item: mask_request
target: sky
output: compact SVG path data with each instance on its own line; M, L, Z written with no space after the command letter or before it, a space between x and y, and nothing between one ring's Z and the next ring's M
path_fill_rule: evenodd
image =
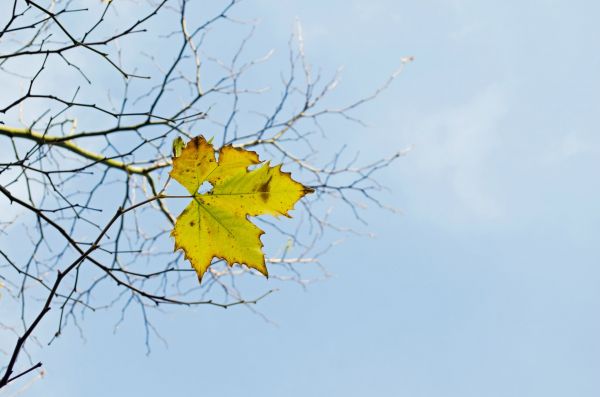
M302 22L308 59L327 72L344 65L341 94L365 95L384 81L406 55L415 57L389 89L357 113L370 127L353 126L343 134L344 142L374 159L410 147L410 152L380 174L380 180L390 189L381 197L402 212L394 215L373 207L365 214L369 225L361 227L375 237L352 237L329 252L323 261L334 277L304 290L290 284L258 305L275 325L241 308L224 311L210 308L178 310L167 314L159 328L169 347L157 342L147 357L141 328L132 326L113 334L114 317L102 313L86 320L86 341L79 340L75 330L42 353L46 376L27 391L29 396L317 396L379 396L442 397L595 396L600 395L600 212L599 154L600 56L598 46L600 2L567 0L482 2L473 0L435 1L362 0L348 1L248 0L239 7L239 16L260 18L254 44L284 51L296 18Z

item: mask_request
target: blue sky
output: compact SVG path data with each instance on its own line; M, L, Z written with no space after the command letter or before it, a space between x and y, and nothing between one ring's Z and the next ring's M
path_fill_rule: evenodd
M259 305L276 326L244 310L192 309L167 313L159 327L170 347L155 343L152 354L146 357L142 331L132 323L113 335L114 314L100 313L86 320L86 342L77 339L75 329L42 353L47 376L28 391L30 396L168 396L448 396L597 396L600 392L600 212L599 156L600 54L597 41L600 4L592 1L417 1L247 1L240 6L238 16L261 18L254 45L284 51L296 17L302 22L307 54L312 63L330 72L344 65L340 95L366 95L397 67L402 56L416 56L390 89L357 113L371 127L343 126L343 141L372 159L412 146L411 152L382 173L380 178L391 190L382 197L403 212L397 216L375 209L366 214L375 239L353 237L329 252L323 262L336 277L303 290L290 284Z

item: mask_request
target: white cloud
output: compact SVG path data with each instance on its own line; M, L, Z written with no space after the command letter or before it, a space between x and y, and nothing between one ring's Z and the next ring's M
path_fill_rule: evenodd
M594 127L584 131L580 130L571 130L564 133L560 134L554 139L548 143L548 146L541 157L540 162L546 166L551 165L584 155L590 155L597 156L600 152L600 137L596 132Z
M497 124L506 116L508 109L506 94L499 84L492 84L484 88L477 94L464 103L444 109L436 114L419 116L423 121L415 126L414 135L415 150L410 155L416 167L414 176L422 184L430 185L434 190L446 194L442 199L449 201L455 216L476 217L485 220L493 219L502 215L504 210L502 204L495 194L495 190L490 171L494 170L490 165L490 157L499 150L502 133Z

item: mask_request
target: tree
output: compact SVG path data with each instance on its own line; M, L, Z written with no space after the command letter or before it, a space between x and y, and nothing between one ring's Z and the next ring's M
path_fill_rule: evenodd
M115 310L117 324L133 309L142 313L148 351L153 336L159 336L151 311L159 307L205 305L223 308L240 305L250 308L271 293L279 280L304 284L328 276L319 259L333 244L333 235L346 231L330 218L330 208L340 202L359 220L363 200L383 207L375 194L381 187L373 175L400 156L400 152L363 166L355 155L347 155L343 143L336 140L333 151L325 133L332 117L361 124L351 111L378 96L400 72L400 68L369 96L339 105L329 98L338 84L338 72L329 79L315 73L305 57L301 28L290 38L287 65L276 90L267 90L262 81L274 81L268 62L274 57L271 50L259 56L250 47L256 24L235 19L236 0L212 4L182 0L143 1L12 0L0 4L0 193L2 209L0 216L0 293L5 312L0 319L0 332L11 336L0 349L0 389L42 367L35 359L35 341L52 342L66 326L84 327L82 317L97 310ZM200 134L212 139L216 146L229 145L258 152L262 157L278 164L316 192L298 204L293 219L282 222L259 218L255 221L267 231L266 248L271 288L249 297L239 282L250 283L260 273L244 266L230 267L216 259L199 285L194 271L179 252L174 253L170 231L185 202L172 197L181 191L167 177L172 164L172 143L178 136L188 140ZM56 324L54 335L38 334L41 322Z

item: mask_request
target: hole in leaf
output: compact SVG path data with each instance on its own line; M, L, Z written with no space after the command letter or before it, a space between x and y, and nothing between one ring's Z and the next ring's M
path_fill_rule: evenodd
M209 182L205 180L199 188L198 191L199 194L205 194L209 192L213 189L213 185Z

